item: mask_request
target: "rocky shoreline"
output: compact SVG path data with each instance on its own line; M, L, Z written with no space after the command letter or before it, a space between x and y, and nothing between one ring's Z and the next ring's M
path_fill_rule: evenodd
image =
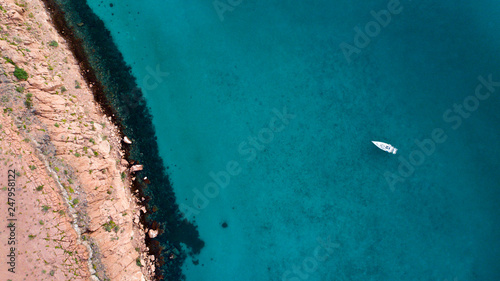
M0 0L1 9L0 20L2 25L0 47L2 62L0 68L3 74L0 82L3 133L7 135L18 135L20 140L10 140L22 151L31 151L35 163L25 168L25 161L13 157L12 162L26 172L26 177L20 176L34 195L31 199L45 204L41 206L43 214L55 215L52 219L69 226L64 229L72 234L60 238L68 244L56 249L64 251L45 260L47 265L55 266L74 259L73 280L154 280L158 257L152 254L146 243L146 232L157 236L157 229L147 230L144 226L144 216L146 212L140 192L134 187L130 170L132 163L126 160L127 144L123 142L123 135L113 119L112 111L101 97L95 95L101 86L92 80L92 72L75 49L76 41L71 41L71 34L64 34L65 30L61 22L54 21L58 13L49 1L34 0L27 2L8 0ZM60 275L57 269L39 271L28 254L28 258L22 266L38 280L66 280L68 273ZM53 272L52 278L36 276ZM46 240L31 239L41 246ZM39 231L51 231L50 227ZM133 166L136 171L139 166Z

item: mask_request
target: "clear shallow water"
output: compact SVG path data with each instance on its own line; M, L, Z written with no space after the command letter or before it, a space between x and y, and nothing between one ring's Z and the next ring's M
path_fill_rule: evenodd
M106 24L144 93L153 116L161 155L167 166L178 203L191 221L195 222L205 245L200 254L187 259L183 269L188 280L451 280L498 280L500 276L498 268L500 220L497 204L500 197L498 115L500 87L454 130L455 123L443 120L443 114L475 91L479 75L500 81L497 31L500 21L496 16L500 8L493 0L474 4L450 2L401 2L402 12L392 16L392 21L348 62L338 44L344 42L353 44L355 26L363 27L373 19L369 11L386 9L388 1L367 1L354 4L349 1L318 1L313 4L300 1L248 3L244 1L231 12L226 12L222 22L211 2L191 1L114 2L93 0L88 3ZM430 138L434 128L443 128L447 138L410 176L392 190L383 175L387 171L398 175L399 158L377 150L369 141L374 140L388 141L397 146L405 160L417 147L413 141ZM226 187L203 200L192 201L214 179L209 174L225 170L237 161L238 167ZM265 135L276 113L285 109L294 117L270 138ZM265 140L251 146L251 138L260 134ZM316 251L330 239L328 251ZM151 75L156 68L170 75Z

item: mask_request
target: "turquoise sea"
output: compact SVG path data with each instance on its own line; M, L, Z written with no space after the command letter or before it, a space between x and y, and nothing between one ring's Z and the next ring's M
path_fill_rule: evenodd
M163 268L165 280L176 280L183 274L187 281L216 280L360 280L430 280L435 281L500 280L500 172L500 114L500 2L491 0L465 1L328 0L247 1L243 0L191 1L167 0L132 1L88 0L87 5L102 21L144 97L139 103L148 108L156 139L142 148L154 147L166 168L162 182L153 180L149 195L160 210L153 219L171 227L157 239L164 245L176 244L181 253L176 266L167 263ZM396 155L385 153L371 144L372 140L389 142L399 149ZM175 207L178 217L163 215L162 208ZM142 174L150 176L164 171L150 166ZM121 83L112 70L107 72L111 82ZM84 28L100 26L83 18ZM128 112L129 125L137 120L134 112ZM135 134L142 130L140 124L133 124Z

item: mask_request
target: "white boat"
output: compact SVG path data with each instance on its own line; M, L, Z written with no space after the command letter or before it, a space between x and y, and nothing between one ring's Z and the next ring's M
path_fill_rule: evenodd
M389 153L396 154L398 149L394 147L390 144L389 144L382 142L376 141L372 141L372 143L382 150L387 152Z

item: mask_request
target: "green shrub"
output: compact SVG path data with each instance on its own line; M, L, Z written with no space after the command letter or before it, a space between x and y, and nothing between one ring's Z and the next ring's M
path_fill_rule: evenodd
M20 86L16 86L15 90L20 93L23 93L25 89L24 87Z
M58 47L58 42L54 40L53 40L49 42L49 46L54 47Z
M39 185L41 186L37 186L36 189L38 191L42 191L44 187L44 185Z
M28 75L26 71L23 69L16 66L14 72L14 76L19 80L26 80L28 79Z
M15 3L17 6L25 8L27 6L26 3L22 2L19 2L15 1Z
M13 65L15 65L15 64L10 58L6 57L4 57L4 60L9 63Z
M111 232L111 230L115 230L113 231L118 232L119 228L114 221L111 220L103 225L104 228L107 232Z
M28 109L32 107L33 103L32 100L32 96L34 96L30 93L27 93L26 96L25 104Z

